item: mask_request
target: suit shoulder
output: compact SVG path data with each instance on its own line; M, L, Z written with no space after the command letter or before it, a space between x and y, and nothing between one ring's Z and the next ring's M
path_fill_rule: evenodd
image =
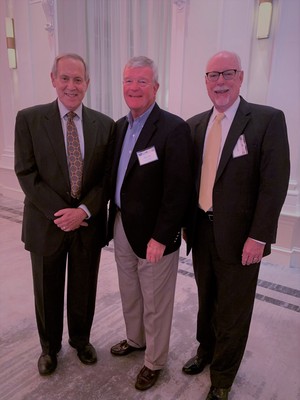
M151 123L157 124L166 124L169 126L171 125L172 127L183 124L187 124L186 123L182 118L177 115L163 109L159 107L157 103L156 102L149 116L147 121Z
M127 120L126 116L124 116L120 118L116 121L117 126L118 125L125 123Z
M249 105L253 111L254 111L262 113L271 114L278 113L278 112L282 113L283 111L277 108L263 104L261 104L249 103Z
M245 103L251 112L252 113L259 115L268 115L270 116L276 114L284 114L282 110L276 108L271 106L262 104L252 103L245 102Z
M107 123L113 123L114 125L114 121L112 118L105 114L99 111L86 107L85 106L85 110L90 116L91 117L97 119L99 119L104 122Z
M200 122L205 118L207 117L210 112L211 111L204 111L204 112L197 114L191 117L186 121L190 127L194 126Z
M166 120L171 121L173 121L175 123L185 123L185 121L179 116L168 111L161 109L160 110L161 116L163 116Z
M150 123L154 123L154 125L156 125L158 129L163 129L163 130L166 134L172 132L176 131L189 132L190 130L188 125L184 119L183 119L179 116L168 111L161 109L159 109L159 113L153 115L153 118L150 114L149 121Z
M18 113L19 114L29 115L40 114L47 112L53 105L53 103L47 103L45 104L41 104L32 106L19 110Z

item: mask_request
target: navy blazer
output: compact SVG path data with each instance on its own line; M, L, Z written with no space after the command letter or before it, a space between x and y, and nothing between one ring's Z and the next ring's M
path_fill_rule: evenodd
M146 258L147 243L152 238L166 246L165 255L170 253L179 248L181 241L181 230L190 200L193 182L192 175L192 143L188 124L179 117L161 109L156 103L144 126L136 143L129 162L121 189L121 210L122 220L127 238L136 255L142 258ZM128 124L126 117L122 117L116 124L116 145L112 176L112 191L110 213L110 240L112 235L115 213L114 199L118 166L124 138L127 130ZM154 148L158 159L144 165L139 164L137 152L148 148Z
M290 165L289 156L289 149L286 124L283 112L271 107L248 103L242 97L240 103L226 139L217 171L213 192L213 207L214 219L213 226L217 251L223 260L230 263L240 263L244 242L249 237L266 243L264 255L270 254L271 244L275 242L279 215L286 196L289 180ZM193 243L196 215L198 206L198 197L200 181L203 149L206 131L212 109L195 116L187 121L191 129L195 153L195 194L189 217L189 221L187 229L188 243L188 251L197 243ZM248 153L237 157L233 157L233 151L241 134L245 139Z
M19 111L16 118L15 133L15 169L21 188L25 194L22 236L26 249L35 253L47 256L56 251L63 240L65 233L53 223L54 213L63 208L75 207L79 204L85 204L93 216L87 221L89 226L79 228L79 232L82 237L82 242L87 245L103 246L106 242L107 216L107 204L109 196L109 177L112 159L112 150L114 121L105 115L84 106L82 110L84 143L85 147L83 177L81 197L76 205L70 194L70 184L65 146L57 100L51 103L32 107Z

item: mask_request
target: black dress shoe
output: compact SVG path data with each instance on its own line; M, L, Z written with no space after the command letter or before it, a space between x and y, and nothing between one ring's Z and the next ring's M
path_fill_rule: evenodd
M230 388L217 388L213 386L211 386L210 390L206 399L207 400L228 400L228 394L230 390Z
M185 363L182 369L183 372L190 375L193 375L201 373L205 367L207 365L212 361L204 357L200 357L197 355L196 355Z
M76 348L77 351L77 355L81 362L87 365L89 365L93 364L97 362L97 354L95 348L89 343L85 345L80 346L76 346L71 342L73 341L69 340L69 344L74 348Z
M146 347L140 347L142 348L134 347L128 344L127 340L124 340L119 343L113 346L112 346L110 350L113 355L122 356L124 356L129 354L135 351L141 351L145 350Z
M55 370L57 366L57 358L56 354L51 354L45 353L43 352L40 356L38 360L38 370L40 375L44 376L52 374Z
M160 370L152 370L144 366L139 373L135 384L135 388L139 390L146 390L152 387L156 382L160 373Z

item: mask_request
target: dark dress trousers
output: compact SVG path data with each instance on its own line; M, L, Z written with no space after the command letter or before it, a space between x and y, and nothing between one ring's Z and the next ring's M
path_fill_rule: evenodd
M106 244L108 188L111 163L114 121L105 115L83 106L82 112L84 143L85 149L81 196L77 201L71 197L69 174L63 133L57 101L48 104L36 106L19 111L16 118L15 135L15 171L22 189L25 193L22 238L26 249L31 252L35 298L36 315L40 338L43 350L56 352L60 349L63 329L63 310L66 261L68 257L68 282L67 293L69 336L75 346L88 343L94 312L98 270L101 248ZM61 209L76 207L80 204L84 204L92 215L87 221L89 227L83 227L71 232L64 232L54 224L54 213Z
M231 386L240 364L246 345L254 301L259 267L259 263L243 267L241 260L244 243L248 237L265 243L264 256L270 253L271 244L275 242L279 215L286 196L289 179L289 151L285 118L282 111L270 107L248 103L242 98L224 144L217 171L213 192L213 222L209 221L205 214L198 206L198 197L204 141L207 127L212 110L206 111L191 118L187 121L190 126L194 144L195 158L195 194L187 226L188 251L192 248L195 277L198 286L199 308L197 326L197 339L200 343L198 353L203 353L208 359L212 358L211 369L212 386L227 388ZM240 135L244 135L248 153L233 158L233 152Z

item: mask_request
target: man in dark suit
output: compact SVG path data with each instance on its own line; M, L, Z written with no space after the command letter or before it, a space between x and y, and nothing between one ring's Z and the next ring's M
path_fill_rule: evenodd
M254 302L257 281L261 259L270 253L271 243L275 242L278 219L286 195L289 178L289 151L285 118L282 111L266 106L248 103L238 94L244 77L239 57L234 53L223 51L213 56L208 62L206 72L206 83L208 94L214 105L213 109L197 115L188 120L191 129L195 152L196 191L200 196L195 197L186 233L188 249L192 246L193 265L198 289L199 306L197 324L197 339L200 344L196 355L184 365L183 371L188 374L198 374L210 363L211 387L206 400L226 400L242 359L246 345ZM204 188L201 182L206 179L207 163L213 159L212 153L208 154L210 132L217 130L209 130L217 113L221 113L221 135L216 164L217 169L213 180L208 202L204 199L210 186L207 180Z
M112 175L113 179L113 192L111 202L110 225L114 227L114 236L115 256L118 270L119 284L126 329L127 339L111 347L111 354L118 356L124 356L134 351L146 349L144 365L137 377L135 387L139 390L145 390L154 385L167 360L171 327L181 234L181 229L192 189L192 144L188 125L182 119L159 108L155 101L157 91L159 86L156 67L152 60L142 56L131 59L125 66L123 78L123 89L125 101L130 109L129 114L116 123L116 149Z
M30 251L32 264L36 317L42 352L38 362L38 370L41 375L50 375L57 367L57 354L61 347L63 324L64 296L66 262L68 258L67 309L70 346L76 348L79 359L86 364L94 364L97 360L96 351L89 341L95 306L97 280L101 248L106 242L107 209L109 176L112 157L112 135L114 122L107 116L84 106L82 102L89 84L89 78L84 60L76 54L64 54L55 59L51 75L52 83L57 92L58 99L52 103L32 107L19 111L16 118L15 133L15 171L22 189L25 194L22 236L26 249ZM74 166L71 151L77 152ZM76 175L76 182L70 174ZM71 130L71 140L68 135Z

